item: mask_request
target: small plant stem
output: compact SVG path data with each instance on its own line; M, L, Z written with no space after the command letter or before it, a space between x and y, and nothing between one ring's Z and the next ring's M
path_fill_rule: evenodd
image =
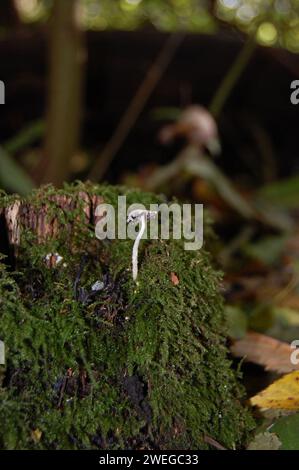
M247 65L255 50L256 46L255 36L253 33L248 39L238 55L236 59L227 73L223 79L214 96L211 102L209 109L211 113L216 119L220 114L229 96L240 77Z

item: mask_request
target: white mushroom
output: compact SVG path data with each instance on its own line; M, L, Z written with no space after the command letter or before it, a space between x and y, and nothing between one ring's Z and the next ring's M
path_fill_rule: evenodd
M156 217L157 213L156 211L153 211L137 209L134 210L128 215L127 222L132 224L139 223L140 225L140 229L133 246L132 255L132 268L133 280L136 281L138 273L138 248L146 227L146 221Z

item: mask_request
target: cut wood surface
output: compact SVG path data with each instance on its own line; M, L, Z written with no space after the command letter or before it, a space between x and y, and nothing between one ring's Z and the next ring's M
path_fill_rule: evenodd
M2 209L2 216L4 220L10 245L17 246L20 244L20 228L33 230L37 234L39 243L46 238L54 237L58 234L59 228L63 222L59 220L59 212L74 212L80 206L84 213L86 220L86 224L96 223L97 219L95 213L96 207L104 200L100 196L94 195L90 195L86 192L81 191L75 196L58 194L49 196L47 201L43 202L40 206L32 205L28 202L23 202L17 199L11 204ZM55 215L49 211L50 207L56 206L57 214Z

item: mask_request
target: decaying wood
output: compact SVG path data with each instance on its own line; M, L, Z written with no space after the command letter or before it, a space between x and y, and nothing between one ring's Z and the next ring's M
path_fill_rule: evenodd
M65 212L66 213L73 212L80 208L81 212L80 220L87 224L96 224L98 218L95 214L96 208L103 200L102 196L90 195L87 192L81 191L74 195L68 195L54 194L48 197L46 202L42 203L38 206L22 201L18 199L8 206L2 209L0 215L4 221L4 228L9 244L14 250L14 254L17 255L17 249L20 244L22 231L28 229L33 231L37 236L37 242L41 243L47 239L56 237L63 224L59 219L59 212ZM68 226L71 232L72 227ZM82 211L84 215L82 220ZM55 209L53 212L53 205Z

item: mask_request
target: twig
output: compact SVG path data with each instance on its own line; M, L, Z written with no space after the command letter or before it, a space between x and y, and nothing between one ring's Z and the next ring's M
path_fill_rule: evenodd
M246 42L238 55L236 59L221 83L214 96L209 107L210 112L215 117L219 116L231 92L247 65L255 50L256 46L255 36L253 33Z
M219 443L211 437L207 435L205 435L203 441L204 439L204 442L214 447L219 450L228 450L224 447Z
M114 133L104 148L101 154L94 164L89 174L89 179L94 181L99 180L103 177L112 161L131 130L152 93L175 54L177 49L184 39L184 35L180 33L172 33L167 39L162 49L153 63L150 67L145 77L121 119Z

